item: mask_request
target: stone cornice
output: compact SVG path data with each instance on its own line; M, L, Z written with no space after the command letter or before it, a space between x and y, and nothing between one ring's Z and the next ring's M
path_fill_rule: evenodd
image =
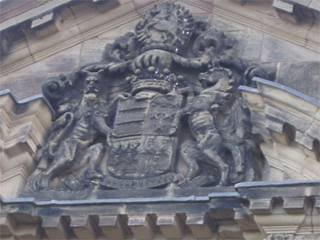
M287 41L307 48L316 52L320 52L319 37L319 32L315 32L312 34L310 28L318 21L314 16L313 20L303 22L299 23L295 23L279 17L275 7L273 8L271 1L262 1L261 12L254 9L252 7L257 8L257 1L248 2L242 6L235 0L229 1L219 0L215 0L213 13L227 19L265 33L269 34ZM311 35L316 35L315 39ZM265 4L269 2L269 6Z
M43 145L49 129L51 125L51 120L54 114L52 109L42 95L38 95L18 102L8 89L3 91L0 91L0 136L0 154L1 158L0 173L1 192L2 194L6 193L6 197L15 196L20 191L23 184L12 187L10 180L16 178L25 181L34 170L36 166L36 163L34 159L35 154L38 148Z
M253 78L257 85L257 89L241 86L243 96L251 111L252 133L261 135L264 140L261 144L261 148L271 168L286 172L292 174L291 179L301 179L315 180L319 178L319 146L320 134L319 130L320 122L320 103L314 99L299 92L283 85L259 78Z
M0 31L2 31L16 26L28 20L32 20L35 19L40 18L47 13L69 2L73 1L75 0L54 0L56 1L51 1L42 5L36 7L20 14L14 17L9 19L2 22L1 21Z
M23 236L23 232L18 228L11 227L18 223L9 217L7 217L7 213L11 216L18 214L19 210L14 213L11 209L25 207L25 211L20 212L27 216L36 213L38 220L34 219L32 226L36 226L51 239L59 232L59 239L66 239L73 236L77 239L86 239L95 238L98 236L109 239L127 239L133 236L138 239L145 238L152 238L156 236L161 236L167 239L188 237L188 239L194 239L211 238L216 230L215 226L212 222L215 214L222 214L227 209L231 212L225 215L225 219L220 222L221 226L225 222L227 226L232 219L234 208L241 208L236 192L219 192L221 193L206 194L202 196L187 195L184 197L152 197L114 198L118 193L113 194L113 197L100 199L86 200L58 200L40 201L33 198L0 199L2 206L0 221L5 233L8 235ZM57 214L49 216L45 213L49 211L55 211ZM210 209L214 209L213 217L209 217ZM22 225L27 222L18 222ZM39 231L32 234L39 234ZM229 228L226 227L222 232ZM78 212L82 212L80 216Z
M74 200L36 200L32 198L23 198L5 199L0 197L2 208L0 217L1 233L2 238L11 236L26 237L23 226L30 225L29 237L35 237L41 240L45 235L51 239L67 239L71 237L75 239L88 239L100 237L110 239L125 239L133 237L138 239L159 237L168 239L173 238L183 238L194 239L213 238L218 232L221 239L230 239L228 234L232 234L239 239L261 239L271 234L281 233L282 229L287 229L289 234L304 234L317 233L316 225L318 221L316 217L319 210L319 181L286 181L282 182L247 182L234 185L237 192L222 191L217 193L204 194L195 196L187 193L182 197L140 197L142 196L117 198L117 194L107 195L100 199ZM310 229L306 229L303 225L311 219L315 224ZM290 219L291 215L295 220ZM26 218L17 217L18 215Z

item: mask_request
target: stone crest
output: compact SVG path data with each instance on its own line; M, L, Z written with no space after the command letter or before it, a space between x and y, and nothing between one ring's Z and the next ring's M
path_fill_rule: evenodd
M106 46L104 58L99 64L88 64L77 69L73 73L50 78L43 86L43 92L56 111L56 115L46 145L37 153L38 167L28 181L28 191L40 191L48 189L67 190L84 190L94 186L100 189L142 189L172 186L178 188L192 187L225 186L239 182L261 179L261 169L264 159L250 130L249 113L237 89L241 85L251 85L251 77L258 76L264 77L265 72L257 66L248 66L246 61L229 53L235 41L219 30L211 28L203 21L195 19L184 7L172 3L156 4L150 9L145 18L136 25L135 32L128 33Z

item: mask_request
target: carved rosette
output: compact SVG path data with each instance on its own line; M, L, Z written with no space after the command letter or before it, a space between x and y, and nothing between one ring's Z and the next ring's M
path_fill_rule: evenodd
M248 111L237 90L239 85L250 83L251 77L263 74L262 70L246 64L245 60L227 54L227 50L232 48L234 41L219 30L209 28L205 22L196 20L184 7L170 2L153 6L144 19L137 24L135 31L126 34L107 46L102 63L83 66L77 69L71 74L48 79L43 87L44 93L57 113L46 146L39 151L38 157L42 162L29 181L28 190L35 191L48 189L71 190L84 190L93 186L103 189L140 189L171 186L178 188L191 187L226 186L242 181L250 181L259 179L264 161L263 157L251 134Z

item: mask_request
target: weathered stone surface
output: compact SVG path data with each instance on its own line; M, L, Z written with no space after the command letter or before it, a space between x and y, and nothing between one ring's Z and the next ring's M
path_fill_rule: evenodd
M248 107L252 110L251 115L253 127L252 131L259 134L264 137L266 143L261 144L261 148L271 169L265 168L265 173L271 174L267 178L275 180L292 179L292 180L305 179L318 179L316 172L317 172L319 167L317 154L318 150L315 144L318 140L318 126L317 114L319 107L319 103L315 100L303 94L279 84L260 79L254 79L257 83L259 91L245 87L241 87L244 97L248 104ZM295 147L295 142L300 144L300 147ZM310 162L307 165L306 161Z
M181 220L181 216L175 215L167 215L165 216L158 216L157 219L156 225L159 226L160 229L162 233L166 238L171 239L180 239L183 237L185 229L185 226L182 219Z
M261 49L264 37L263 34L253 33L250 33L246 42L246 45L243 50L243 54L240 56L245 59L249 62L259 62L261 53Z
M210 22L210 26L213 26L217 28L222 30L222 29L226 32L230 33L230 35L233 31L234 33L237 31L245 31L249 28L236 22L226 21L227 20L223 18L216 15L212 15L211 18Z
M86 240L89 239L96 239L98 236L99 229L98 227L97 220L97 216L73 216L75 217L71 217L70 227L72 227L74 232L78 239Z
M46 235L50 238L48 239L56 239L67 240L72 234L72 230L70 226L68 221L63 217L50 217L48 218L43 220L41 225L45 231Z
M194 215L190 214L188 215L187 216L186 223L187 225L190 229L194 237L199 239L206 238L211 238L213 234L213 230L215 227L213 223L208 220L206 216L198 215Z
M134 237L138 239L150 239L154 238L156 229L155 223L153 217L149 215L145 216L141 216L129 217L128 221L128 225L133 233Z
M44 143L47 129L50 127L51 117L53 116L50 108L47 103L43 98L39 97L18 102L12 94L8 91L0 92L0 130L1 134L0 143L0 155L1 159L0 172L0 181L1 187L0 194L5 197L9 198L16 197L20 189L23 188L27 177L33 171L36 163L33 158L38 147L39 147Z
M313 62L303 62L285 63L281 63L280 66L277 79L277 82L290 87L299 91L320 101L319 93L320 89L320 61L315 61ZM319 60L319 56L318 58L314 60ZM304 59L299 59L302 60Z
M127 225L127 217L125 216L120 216L114 215L116 216L100 216L99 226L102 230L105 236L109 239L125 239L130 232L130 230L128 226Z
M82 42L82 47L80 59L80 65L82 65L95 62L99 62L103 59L103 55L105 50L106 45L111 42L110 40L100 39L95 39L93 40L89 40L83 43ZM75 68L70 68L73 69Z
M20 75L10 76L6 77L8 78L2 79L1 86L1 88L6 89L12 89L13 92L17 99L22 100L29 97L37 95L42 93L41 84L43 84L44 79L48 76L44 74L36 74L38 75L30 74L26 74L24 75Z
M79 44L63 51L64 52L58 52L55 54L49 57L39 61L25 68L19 70L12 74L10 75L34 74L38 74L59 73L70 72L74 69L79 66L79 58L81 51L81 44ZM35 84L32 85L35 86Z
M265 35L262 49L261 58L261 62L270 62L293 61L307 61L314 60L316 61L320 59L320 57L319 53L314 52L310 50L308 50L300 46L295 45L283 40L273 37L269 35Z

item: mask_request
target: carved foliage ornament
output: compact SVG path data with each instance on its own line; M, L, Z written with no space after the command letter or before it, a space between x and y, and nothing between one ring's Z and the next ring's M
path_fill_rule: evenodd
M145 18L136 25L135 32L130 32L117 39L106 47L104 58L99 64L89 64L76 69L72 74L49 78L43 86L43 92L57 112L47 143L38 153L39 166L29 180L28 191L38 191L47 189L70 190L84 190L94 185L101 189L142 189L172 186L177 188L192 187L223 186L232 185L238 182L260 179L263 157L251 134L248 112L237 90L240 84L250 84L251 77L265 73L260 68L248 66L244 60L226 53L235 42L221 31L209 28L204 21L196 21L185 7L171 3L166 3L153 6Z

